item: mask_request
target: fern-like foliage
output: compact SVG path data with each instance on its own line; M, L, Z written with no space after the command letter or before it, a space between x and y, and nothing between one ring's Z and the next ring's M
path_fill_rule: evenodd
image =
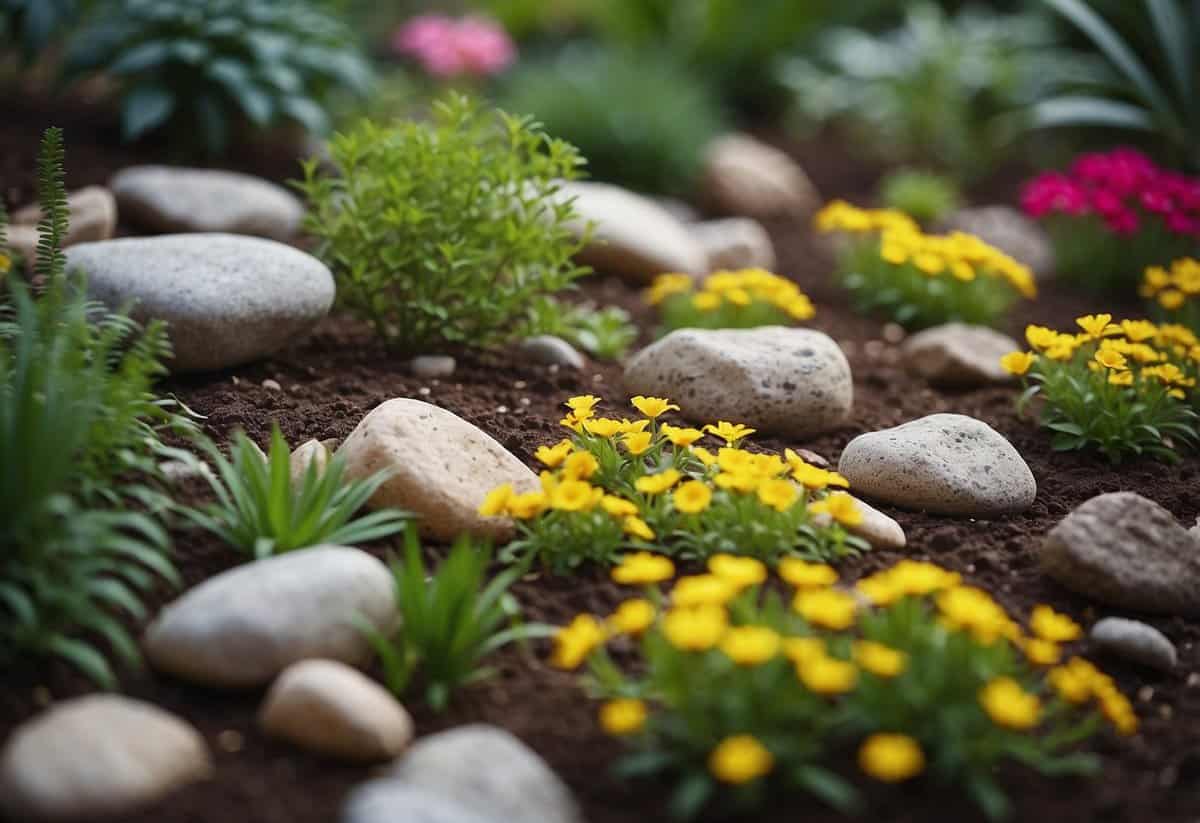
M38 162L37 192L43 215L38 227L39 235L37 262L34 269L38 275L48 280L62 276L65 270L65 255L63 248L69 226L69 210L64 179L65 153L62 129L54 127L45 130Z

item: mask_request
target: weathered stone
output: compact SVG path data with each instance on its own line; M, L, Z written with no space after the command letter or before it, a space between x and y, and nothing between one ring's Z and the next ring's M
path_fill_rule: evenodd
M803 169L785 153L745 134L732 134L714 140L706 150L702 183L703 197L710 206L721 212L758 218L785 217L805 219L821 205L819 195Z
M311 464L315 466L317 474L323 473L331 457L331 452L323 443L314 439L310 439L294 449L289 458L291 484L297 485L302 482Z
M950 323L925 330L907 339L901 348L907 370L937 385L960 387L972 387L1013 382L1014 377L1000 366L1000 359L1005 355L1022 347L1011 338L990 328L959 323Z
M403 782L385 778L368 781L357 788L348 796L341 818L341 823L534 823L534 821L521 821L499 818L464 807L455 798Z
M456 369L456 361L454 357L441 355L426 355L413 358L409 366L414 376L425 379L447 378L453 375Z
M568 342L558 337L550 335L540 335L524 339L518 346L518 353L526 359L532 362L544 365L555 365L576 370L582 370L587 365L583 355Z
M67 202L69 221L68 231L62 243L63 248L89 242L96 242L111 239L114 235L117 223L117 208L115 199L108 189L98 186L91 186L69 193ZM35 204L19 210L12 215L8 238L10 246L20 253L28 268L32 268L37 258L37 247L40 235L36 227L43 217L43 210Z
M1053 244L1041 226L1012 207L1004 205L995 205L962 209L946 220L939 228L944 231L959 231L975 235L1027 266L1040 276L1045 277L1053 274L1055 265Z
M1177 650L1169 639L1154 627L1138 621L1112 617L1099 620L1091 629L1090 640L1104 651L1154 669L1168 671L1174 668L1177 662Z
M776 262L775 249L767 231L758 221L748 218L730 218L704 222L692 225L691 230L706 253L709 271L734 270L749 268L774 269Z
M874 549L885 550L900 550L906 546L906 535L898 522L864 501L854 498L863 516L863 521L856 526L846 527L850 533L867 541ZM830 525L833 521L832 517L824 512L813 517L814 522L821 525Z

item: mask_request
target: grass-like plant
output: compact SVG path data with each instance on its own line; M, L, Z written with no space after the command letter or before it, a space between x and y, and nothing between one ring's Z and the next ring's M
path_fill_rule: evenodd
M856 782L833 766L853 752L863 775L886 784L900 783L925 773L940 783L960 787L992 821L1006 817L1012 809L996 773L1001 763L1018 763L1048 776L1096 774L1098 758L1076 750L1079 743L1101 730L1104 717L1123 735L1137 730L1136 712L1108 677L1082 658L1063 659L1062 644L1079 638L1082 629L1068 617L1039 605L1024 628L984 591L963 584L959 575L928 563L904 561L859 581L854 592L836 586L838 574L829 566L792 560L780 566L779 577L793 590L785 597L768 580L767 568L753 559L723 555L711 558L707 574L678 578L666 595L655 585L674 576L667 558L630 555L612 572L615 582L644 588L642 596L625 601L609 616L581 614L557 634L551 663L569 670L588 664L588 693L604 698L599 723L609 733L627 740L633 751L619 767L624 775L676 779L672 808L677 817L690 818L707 806L758 807L787 789L804 791L843 812L862 811L865 804ZM609 644L621 650L619 658L608 654Z
M682 328L749 328L772 325L788 325L813 318L815 311L810 299L792 281L761 269L746 269L735 271L718 271L699 281L687 274L667 273L658 276L646 292L644 299L649 304L659 308L663 333Z
M950 178L942 174L912 169L904 169L888 175L880 184L880 196L884 206L907 214L923 224L929 225L948 217L962 205L962 196L959 186Z
M982 325L995 325L1018 299L1037 296L1032 270L975 236L957 231L946 236L924 234L908 215L890 210L863 210L837 200L818 213L816 223L820 231L844 235L837 275L860 311L881 314L912 330L956 321Z
M352 545L386 537L404 530L409 514L388 508L355 518L358 511L389 477L385 471L353 482L344 481L344 458L335 454L324 467L312 460L295 483L291 478L290 449L278 427L274 424L266 462L253 442L242 431L236 434L228 458L210 441L203 445L216 471L203 473L217 498L215 503L185 512L194 522L256 559L324 543Z
M393 560L392 567L401 621L393 634L385 634L364 621L358 625L373 645L381 661L387 686L399 697L409 693L414 686L420 685L426 703L437 712L446 708L455 690L495 674L484 663L486 656L509 644L554 634L552 627L520 623L520 606L510 589L525 571L520 565L510 568L488 581L485 576L491 561L491 550L465 537L456 542L445 559L432 574L426 568L416 530L410 527L406 533L403 557Z
M529 325L527 309L533 301L563 289L585 271L570 261L582 245L571 229L575 208L561 194L561 180L574 178L582 161L570 144L549 137L530 120L483 108L460 95L437 101L431 122L408 121L382 126L367 121L331 141L330 152L335 172L325 172L315 160L305 165L305 179L298 185L311 202L306 227L319 241L315 252L335 270L342 304L369 322L385 344L406 352L418 352L449 344L484 346L540 332Z
M1139 292L1140 296L1153 302L1153 311L1164 321L1182 325L1188 328L1195 334L1200 335L1200 260L1190 257L1175 260L1169 267L1153 266L1146 269ZM1190 353L1192 358L1200 361L1200 350Z
M1189 328L1179 325L1157 325L1147 320L1129 320L1113 323L1111 314L1081 316L1076 322L1082 331L1062 333L1040 326L1029 326L1025 334L1032 351L1011 352L1001 360L1005 369L1021 378L1026 387L1017 404L1021 411L1035 396L1043 400L1040 423L1053 432L1052 446L1057 450L1097 449L1115 464L1127 457L1145 455L1172 462L1179 460L1177 451L1200 443L1197 384L1200 373L1200 340Z

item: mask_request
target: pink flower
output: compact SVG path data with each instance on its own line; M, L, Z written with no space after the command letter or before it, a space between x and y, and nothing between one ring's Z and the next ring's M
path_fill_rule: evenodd
M1114 215L1126 209L1122 199L1111 191L1107 189L1098 188L1093 190L1090 197L1092 205L1101 215L1107 216Z
M392 48L397 53L414 59L426 73L438 77L451 77L466 75L485 77L495 75L509 66L516 58L515 46L503 28L488 19L471 16L456 20L445 16L432 14L415 17L402 26L392 38Z
M1166 216L1166 223L1169 230L1173 233L1183 235L1191 235L1200 236L1200 220L1180 212L1175 212Z
M1105 221L1108 226L1115 234L1122 235L1131 235L1136 233L1139 227L1139 220L1137 214L1131 210L1124 209L1105 216Z
M1171 196L1162 188L1147 189L1142 192L1140 199L1141 204L1147 211L1166 216L1175 210L1175 205Z

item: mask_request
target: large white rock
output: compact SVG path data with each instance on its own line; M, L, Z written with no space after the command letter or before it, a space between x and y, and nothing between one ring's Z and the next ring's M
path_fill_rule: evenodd
M204 737L182 720L151 704L115 695L92 695L61 702L22 724L12 734L0 754L0 810L10 821L90 821L130 814L157 801L179 787L207 777L212 769Z
M735 217L698 223L691 226L692 232L706 252L708 270L712 271L751 268L773 269L776 263L775 250L767 230L755 219Z
M1109 605L1141 611L1200 618L1200 537L1182 527L1172 514L1158 504L1132 492L1114 492L1093 497L1072 511L1047 534L1040 551L1040 563L1044 572L1064 586L1087 597Z
M1015 340L991 328L960 323L950 323L927 329L907 339L901 347L905 365L909 371L936 385L960 387L971 387L1012 382L1015 378L1000 366L1000 360L1004 355L1021 348Z
M289 665L310 658L327 658L353 665L363 664L371 658L371 646L353 622L361 618L381 631L391 631L397 618L393 578L384 563L357 548L321 546L287 553L241 566L208 579L165 607L144 633L143 644L149 661L155 668L191 682L222 687L251 687L265 684Z
M847 445L837 467L858 494L907 508L924 510L937 514L986 517L1022 511L1033 503L1037 489L1031 470L1013 446L1001 435L982 421L961 414L933 414L890 429L860 435Z
M124 218L146 230L163 233L204 233L219 232L259 236L284 241L293 237L300 229L305 211L302 202L284 187L256 177L228 171L160 166L136 166L117 173L110 182Z
M573 199L578 216L571 226L580 236L591 224L592 230L590 241L578 256L579 261L602 272L620 275L636 283L648 283L663 272L681 272L699 276L707 272L707 257L704 250L684 224L662 206L650 199L610 184L586 182L565 182L558 198Z
M785 436L802 437L840 426L846 419L854 401L851 369L840 347L824 333L812 330L772 326L749 329L679 329L637 353L626 366L624 382L627 393L668 397L682 407L682 415L696 422L731 421Z
M540 487L535 474L489 435L445 409L415 399L401 398L386 401L366 415L337 451L345 460L347 480L367 477L384 469L393 473L368 502L374 508L393 507L417 513L420 533L435 540L449 541L464 533L501 541L511 539L515 527L507 518L484 518L476 512L491 489L510 482L518 492L533 491Z
M330 270L317 259L297 249L270 240L225 234L191 234L121 239L78 245L67 250L67 267L87 273L89 294L115 309L132 302L134 318L166 320L175 354L170 368L178 372L222 369L265 357L305 334L330 311L336 289Z
M721 212L758 218L785 217L804 219L818 208L820 201L819 195L802 168L785 153L746 134L730 134L714 140L706 149L702 185L704 198L710 206Z
M96 242L111 239L114 235L117 223L117 205L112 193L106 188L99 186L91 186L69 193L67 203L69 214L69 228L62 244L64 248L87 242ZM40 235L36 228L43 215L42 209L35 204L16 211L12 216L9 231L9 243L22 257L31 268L36 261L36 253Z
M403 782L384 778L372 780L360 785L347 797L341 817L341 823L535 823L531 821L510 820L476 812L464 806L452 797Z
M354 668L333 660L310 659L293 664L280 674L271 688L260 711L259 722L265 732L320 753L355 761L385 760L396 757L412 739L413 723L407 711L386 689Z

